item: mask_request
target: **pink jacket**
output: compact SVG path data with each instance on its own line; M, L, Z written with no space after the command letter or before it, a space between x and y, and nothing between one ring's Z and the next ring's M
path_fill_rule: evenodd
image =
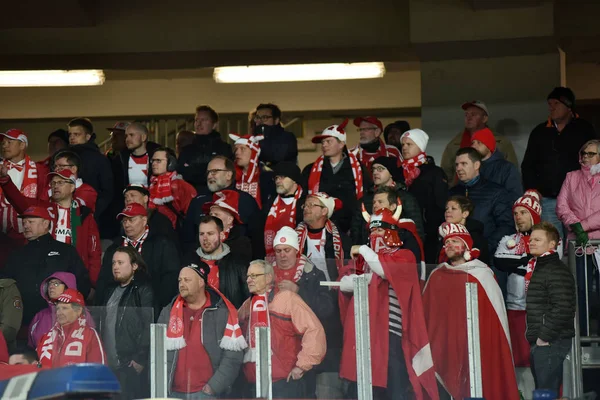
M567 227L572 224L580 222L583 228L588 234L589 239L600 239L600 163L594 169L595 174L593 176L589 167L583 167L579 170L570 172L567 175L557 199L556 213L559 218ZM573 233L569 230L568 238L570 239L575 237Z

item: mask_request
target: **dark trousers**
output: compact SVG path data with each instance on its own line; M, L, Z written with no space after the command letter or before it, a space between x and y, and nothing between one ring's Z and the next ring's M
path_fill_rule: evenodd
M305 397L305 383L304 378L297 380L290 379L289 383L284 379L277 381L272 383L272 391L274 399L300 399Z
M587 274L588 294L590 318L598 320L598 307L600 303L600 286L598 276L598 270L595 263L594 255L588 255L586 256L576 257L577 287L578 304L579 310L580 332L581 336L587 336L587 322L586 315L587 311L586 304L586 287L585 264L585 258L587 258ZM593 327L590 327L591 336L595 334Z
M114 369L113 370L121 386L121 399L148 398L150 393L149 388L148 372L146 369L142 370L141 374L138 374L133 367L123 367Z
M373 387L373 400L405 400L414 399L413 390L409 378L403 351L401 339L397 336L389 333L389 348L388 369L387 388ZM357 383L353 381L350 385L347 398L352 399L357 399Z
M547 346L538 346L533 343L530 350L531 358L531 369L534 379L536 389L549 389L559 393L559 389L562 383L563 373L563 363L571 348L572 339L560 339L552 342Z

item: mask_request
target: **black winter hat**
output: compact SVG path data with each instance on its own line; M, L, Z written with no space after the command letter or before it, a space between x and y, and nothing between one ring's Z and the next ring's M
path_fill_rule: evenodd
M69 143L69 136L67 131L63 129L59 129L49 134L48 138L48 142L52 137L56 137L60 139L68 145Z
M372 165L378 164L383 166L389 171L391 175L393 180L397 183L404 182L403 174L401 169L397 167L397 158L391 157L380 156L373 161Z
M383 134L385 142L388 143L388 139L390 131L393 129L398 129L401 133L401 134L411 129L410 125L407 121L403 120L399 120L394 122L387 125L384 130Z
M275 178L277 176L282 176L287 177L291 179L295 182L300 185L302 181L302 175L299 167L293 162L288 161L284 161L276 164L273 169Z
M570 88L564 87L555 87L549 95L548 94L547 100L551 99L555 99L559 101L569 108L574 108L575 104L575 96L573 92Z

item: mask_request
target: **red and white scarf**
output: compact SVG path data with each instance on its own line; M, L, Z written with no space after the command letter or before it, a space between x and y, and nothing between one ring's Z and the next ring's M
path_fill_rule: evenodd
M20 192L27 198L34 198L38 197L38 169L35 162L31 160L29 156L26 156L22 163L14 163L5 159L3 163L10 172L11 168L20 172L24 171ZM5 233L11 230L21 233L22 231L21 222L18 218L18 213L7 200L1 188L0 189L0 229Z
M303 193L302 189L299 185L292 202L289 206L284 201L279 194L270 209L265 224L264 232L265 236L265 246L266 254L271 256L274 251L273 246L274 237L279 230L285 226L289 226L290 228L295 229L296 225L297 204ZM287 220L284 215L279 215L282 208L289 208L290 211L287 215Z
M308 181L308 195L320 192L319 188L323 164L325 159L324 156L320 156L313 164ZM360 163L356 156L351 152L349 151L348 156L351 166L354 178L356 199L359 200L363 197L363 177ZM340 162L344 162L343 158Z
M172 172L167 172L161 175L157 176L152 176L149 189L151 199L153 204L159 205L163 205L174 200L172 189L172 181L182 179L181 175L179 175L174 171Z
M379 147L375 153L370 153L366 152L363 148L358 145L350 149L350 153L356 154L358 160L371 172L372 163L376 158L381 157L389 157L396 158L401 160L401 155L397 152L391 152L389 147L380 139L379 142Z
M509 239L507 243L507 248L514 252L512 253L518 255L525 254L529 253L529 245L530 235L524 235L520 232L515 234L513 239Z
M239 323L238 314L236 309L230 301L219 291L213 287L211 287L221 298L227 307L228 313L228 321L219 345L223 350L240 351L247 347L247 343L242 333ZM178 350L184 348L186 344L184 336L184 331L183 308L185 301L179 294L171 307L169 322L167 328L167 337L166 344L167 350Z
M296 267L293 278L292 277L292 282L297 283L300 279L302 277L307 259L304 256L300 256L297 260ZM280 267L279 269L277 265L274 261L273 263L273 267L275 271L283 271Z
M72 324L78 324L78 328L73 327L72 333L67 338L65 336L63 327L57 322L51 330L43 336L40 342L42 347L41 348L39 360L42 367L48 368L52 368L53 358L55 355L54 351L58 349L59 352L62 348L72 348L70 347L81 349L84 347L85 339L84 332L86 331L87 323L85 313ZM85 355L83 352L80 355L82 359L77 362L86 362ZM58 339L62 340L62 345L58 345L57 340ZM74 345L75 343L79 343L79 345ZM65 355L74 355L65 353Z
M338 272L342 269L344 262L344 255L341 238L337 227L329 220L327 220L325 227L323 231L323 236L321 240L321 247L325 250L326 238L326 233L333 235L333 243L334 255ZM296 229L299 237L299 254L303 254L307 239L308 233L308 226L303 222L298 225Z
M241 137L231 134L229 135L236 141L235 144L244 145L250 148L251 154L247 171L237 165L235 166L236 170L236 189L249 193L256 201L260 209L262 209L261 197L259 180L260 178L260 165L259 160L260 150L259 141L265 139L262 135L247 137Z
M145 230L141 237L136 240L132 240L127 237L128 236L123 236L123 241L122 246L125 247L130 246L137 250L139 252L138 253L142 254L142 248L144 243L147 238L149 232L149 228L150 227L146 226Z
M251 301L248 325L248 330L249 346L248 350L244 356L243 363L251 362L256 362L256 347L255 328L260 327L269 327L270 323L268 305L268 298L270 291L261 295L253 295Z
M555 253L557 252L554 250L549 250L551 251L546 252L541 255L540 256L531 258L528 263L527 266L525 278L525 290L527 293L528 287L530 282L537 263L537 259L540 257L544 257Z
M409 187L420 174L421 171L418 167L426 163L427 157L425 152L421 152L416 156L402 161L402 167L406 185Z

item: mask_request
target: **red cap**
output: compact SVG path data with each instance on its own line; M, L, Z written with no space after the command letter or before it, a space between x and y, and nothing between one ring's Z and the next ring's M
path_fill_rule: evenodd
M141 204L135 203L131 203L133 204L130 204L122 210L122 212L117 215L117 219L120 220L124 217L145 216L147 216L147 210Z
M131 124L128 122L118 122L111 128L106 128L107 130L111 132L116 131L120 131L125 132L126 128Z
M47 209L47 208L37 206L33 206L28 208L22 213L17 217L22 218L26 218L30 217L37 218L41 218L46 220L50 220L52 219Z
M476 140L480 142L486 146L492 154L496 149L496 141L493 132L487 127L473 133L471 138L471 142Z
M213 201L203 205L203 212L207 215L212 207L219 207L225 210L230 213L234 217L237 222L241 224L243 223L240 216L238 211L239 203L239 192L232 190L222 190L213 194Z
M66 303L73 303L78 304L83 307L85 307L85 303L84 296L78 291L76 289L68 288L57 298L57 302Z
M47 175L49 179L53 176L58 176L64 179L69 181L74 184L76 184L77 179L75 175L71 170L67 169L62 169L64 170L51 172Z
M359 117L355 118L353 122L356 127L360 126L360 123L364 121L365 122L375 125L381 130L383 131L383 126L381 122L378 118L372 116L369 116L365 117Z
M10 129L4 133L0 133L0 135L1 135L13 140L17 140L23 142L27 145L28 145L28 138L26 133L18 129Z

